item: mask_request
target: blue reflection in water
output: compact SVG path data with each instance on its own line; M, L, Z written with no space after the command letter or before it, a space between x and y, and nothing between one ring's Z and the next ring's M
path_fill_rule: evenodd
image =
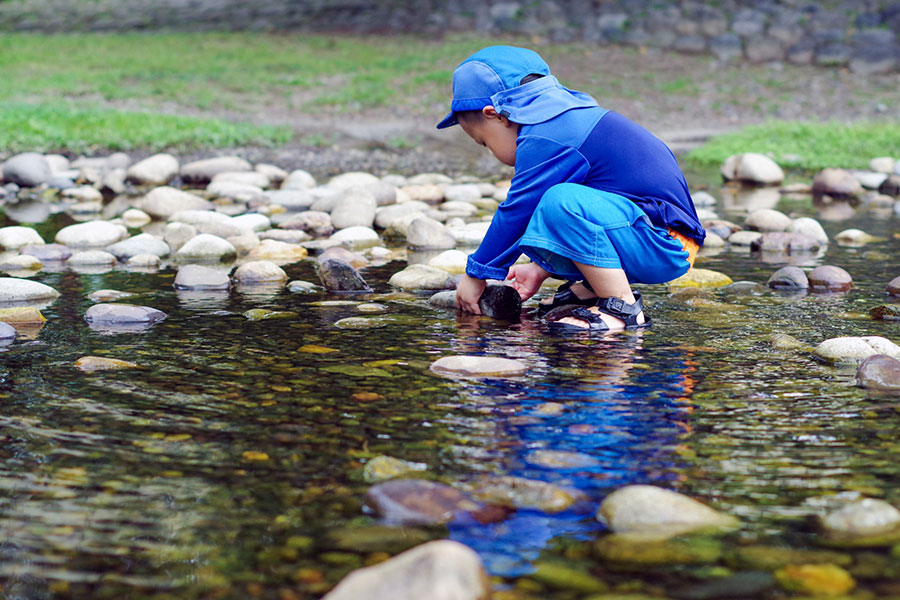
M553 538L567 537L580 540L594 538L604 526L595 519L596 508L606 494L624 485L642 483L673 487L683 466L674 451L690 431L690 396L695 384L692 375L695 369L688 355L678 350L667 351L663 361L641 354L640 338L600 343L596 346L583 347L574 355L559 355L567 370L560 376L556 365L550 364L545 376L525 382L491 380L483 382L471 392L485 399L504 398L519 405L516 418L498 416L505 441L515 441L502 457L501 471L513 476L540 480L580 490L589 496L592 503L552 515L536 510L520 510L501 523L486 525L459 519L450 524L450 537L477 550L491 574L513 577L530 573L532 563ZM562 467L536 464L536 451L574 452L573 463L563 462ZM536 410L547 403L563 404L564 410L551 416ZM580 375L565 376L574 371Z

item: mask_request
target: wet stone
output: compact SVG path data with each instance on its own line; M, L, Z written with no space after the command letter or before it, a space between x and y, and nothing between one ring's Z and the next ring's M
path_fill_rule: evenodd
M518 509L533 509L553 514L566 510L574 505L587 499L585 495L576 489L567 489L548 482L512 476L498 476L488 478L478 482L472 492L474 497L488 503Z
M426 217L420 217L413 220L409 225L407 232L407 240L408 244L411 248L422 249L450 249L456 247L456 239L446 227L441 223L433 219Z
M845 292L853 287L852 277L843 269L839 267L828 265L825 265L814 268L807 276L809 283L809 290L815 292Z
M9 226L0 228L0 247L10 250L15 250L25 246L36 246L43 245L44 241L36 230L30 227L20 226Z
M20 253L33 256L45 263L55 261L65 261L72 255L72 251L66 246L54 243L52 244L28 245L19 248Z
M750 244L751 250L760 251L793 253L814 251L820 248L820 243L814 239L799 233L781 232L770 232L765 233Z
M608 586L601 580L584 571L580 570L559 562L543 561L535 562L533 572L529 574L529 578L553 589L568 590L584 593L601 593L608 590Z
M895 392L900 392L900 360L890 356L877 354L868 357L859 364L856 377L858 385L864 388Z
M397 479L373 485L366 494L366 502L385 523L413 525L445 523L453 519L456 514L477 509L478 504L461 492L449 486L431 481L415 479Z
M511 377L523 375L527 370L526 364L516 360L497 357L456 355L444 357L431 364L430 370L438 375L481 377Z
M771 573L764 571L747 571L706 582L688 585L674 590L669 595L678 600L710 600L734 598L759 598L768 596L768 592L777 585Z
M78 369L84 372L90 372L139 368L138 364L128 361L110 358L93 356L84 356L75 361L74 366Z
M788 266L777 270L770 277L767 282L768 286L774 289L785 290L803 290L808 289L809 285L808 277L804 271L798 267L792 266Z
M802 349L807 348L807 344L805 344L793 336L786 334L775 334L770 337L769 342L773 348L785 350Z
M127 230L124 226L104 221L96 220L67 226L59 230L55 238L55 242L71 248L100 248L109 246L128 236Z
M421 472L427 470L427 464L407 461L389 456L381 455L370 459L366 464L363 470L363 478L366 482L371 483L408 476L416 472Z
M356 330L377 329L388 325L388 321L379 318L359 317L348 317L339 320L334 324L338 329Z
M839 566L826 564L814 565L789 565L776 571L774 575L780 586L788 591L800 593L805 595L838 596L848 593L857 586L851 574Z
M324 288L331 292L364 293L368 293L372 290L358 271L349 263L339 258L326 258L317 262L317 273Z
M166 319L166 313L150 307L127 304L97 304L87 309L84 319L89 323L110 324L152 323Z
M0 277L0 304L13 304L49 301L56 299L59 295L57 291L51 287L41 283L25 279L9 277Z
M713 288L718 287L722 287L733 283L732 279L726 275L717 271L699 268L692 268L687 273L676 279L668 283L670 288L691 287Z
M178 269L173 286L175 289L186 290L227 290L231 284L230 279L227 272L209 267L198 265L185 265Z
M859 229L847 229L836 234L835 239L840 245L855 247L863 246L879 239Z
M133 297L134 293L109 289L104 289L89 293L88 298L94 302L109 302L123 299Z
M791 218L779 211L772 209L759 209L749 214L745 222L745 226L750 230L764 233L769 232L785 232L791 224Z
M590 468L598 466L601 464L597 459L589 455L572 451L556 450L536 450L526 455L525 459L528 463L540 466L549 469L573 469Z
M278 283L285 282L288 278L283 269L273 263L259 260L246 263L237 268L232 277L235 282L243 285L247 285L265 283Z
M505 285L487 285L479 300L479 307L483 315L497 319L514 321L519 319L522 305L520 295L513 287Z
M456 309L456 290L449 290L447 291L438 292L429 297L429 304L437 308Z
M886 287L886 291L888 295L895 297L900 297L900 276L890 281Z
M877 354L885 354L894 358L900 359L900 348L888 339L878 336L865 336L861 337L846 336L835 338L831 338L822 342L815 348L814 353L821 358L833 363L861 363L864 359Z
M814 177L812 189L814 195L827 195L836 198L856 197L863 192L863 187L857 178L851 173L845 169L833 168L826 168L820 172Z
M740 568L757 569L772 571L786 565L799 564L836 564L842 566L848 566L854 562L851 555L831 550L817 550L779 546L759 545L737 547L732 559Z
M243 315L247 320L252 321L274 320L281 319L292 319L297 317L298 313L294 311L278 311L258 308L256 309L251 309L243 313Z
M879 499L865 498L848 504L825 515L821 520L821 525L827 536L833 539L853 540L873 536L893 534L900 538L900 511L889 503Z
M702 537L674 538L662 539L658 536L635 534L621 534L615 533L601 538L594 544L594 552L600 559L614 563L620 567L630 565L636 570L648 565L710 564L718 561L722 553L722 547L718 540Z
M878 320L884 320L893 321L900 320L900 305L894 304L888 304L886 305L880 305L871 309L869 313L872 318Z
M742 230L732 233L727 239L728 243L734 246L743 246L750 247L761 239L763 235L762 233L757 231Z
M389 283L394 286L407 291L419 291L449 289L454 289L457 285L455 277L444 270L419 264L413 264L391 276Z
M16 329L4 321L0 321L0 340L7 342L16 338L17 334Z
M174 259L183 262L210 262L229 261L236 257L237 251L231 243L220 237L211 234L201 233L184 243L175 254Z
M398 553L431 540L435 535L424 530L410 527L403 527L379 525L370 525L361 527L349 527L332 530L326 533L322 542L325 547L347 551L371 553L378 552Z

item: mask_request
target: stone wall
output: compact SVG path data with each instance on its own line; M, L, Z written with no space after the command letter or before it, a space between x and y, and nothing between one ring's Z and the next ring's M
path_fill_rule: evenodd
M392 33L397 32L433 34L456 31L537 35L555 41L581 41L591 44L619 44L712 55L723 61L746 60L757 62L784 61L794 63L847 68L858 73L888 73L900 70L900 0L841 0L818 2L799 0L723 0L703 2L692 0L329 0L61 0L0 0L0 31L29 31L226 30Z

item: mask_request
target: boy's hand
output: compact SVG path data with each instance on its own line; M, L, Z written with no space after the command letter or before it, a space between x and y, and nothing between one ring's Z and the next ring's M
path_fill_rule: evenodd
M543 281L549 277L551 274L535 263L529 263L521 265L515 265L510 268L506 279L513 281L512 287L518 291L522 300L527 300L535 294L540 288Z
M456 302L459 309L479 315L481 312L478 302L486 286L486 281L464 275L458 284L457 291Z

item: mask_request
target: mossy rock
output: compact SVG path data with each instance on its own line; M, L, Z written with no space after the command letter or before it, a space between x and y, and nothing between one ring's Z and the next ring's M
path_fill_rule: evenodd
M546 586L554 589L569 590L585 593L596 593L608 591L608 587L603 581L582 570L555 562L545 561L539 561L534 564L535 571L528 577Z
M594 546L594 552L601 559L614 563L619 567L632 567L636 569L649 565L711 564L716 562L722 554L722 544L716 539L704 536L694 536L664 539L636 534L612 534L599 539Z
M692 268L687 273L676 279L669 282L668 285L670 289L675 289L687 287L712 288L724 287L733 283L733 280L728 276L722 273L708 269Z

